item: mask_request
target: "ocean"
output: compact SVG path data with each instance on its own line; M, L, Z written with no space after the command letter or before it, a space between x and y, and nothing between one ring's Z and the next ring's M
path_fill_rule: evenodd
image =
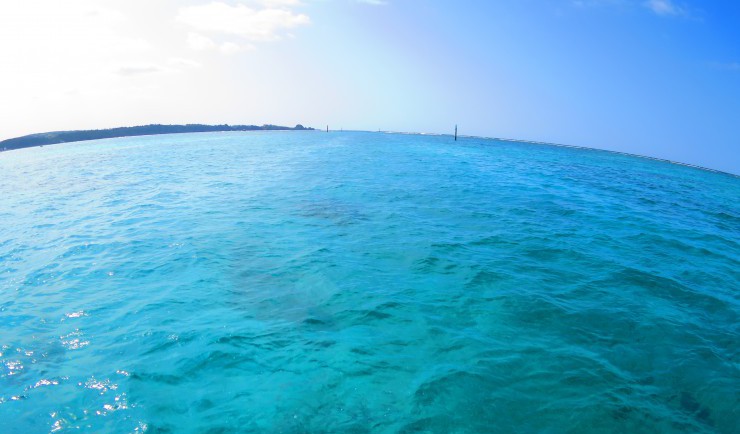
M131 433L738 433L740 398L740 177L607 152L477 138L379 133L313 132L237 132L146 136L64 144L0 153L0 433L94 432Z

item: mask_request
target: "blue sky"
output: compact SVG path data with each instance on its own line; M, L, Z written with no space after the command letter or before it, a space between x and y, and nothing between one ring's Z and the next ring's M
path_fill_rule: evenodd
M276 123L352 129L451 132L457 122L463 134L517 138L615 150L665 158L740 174L740 1L625 0L538 0L458 1L412 0L242 0L160 0L156 2L137 0L23 0L0 5L0 55L5 61L0 74L0 138L48 130L106 127L147 123Z

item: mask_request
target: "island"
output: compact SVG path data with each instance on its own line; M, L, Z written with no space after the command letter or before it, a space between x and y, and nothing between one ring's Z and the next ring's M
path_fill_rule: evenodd
M0 151L4 151L29 147L71 142L133 136L205 132L246 131L265 131L269 130L306 131L315 129L298 124L294 127L288 127L268 124L260 126L254 125L213 125L197 124L173 125L151 124L153 125L136 126L94 130L80 130L39 133L0 141Z

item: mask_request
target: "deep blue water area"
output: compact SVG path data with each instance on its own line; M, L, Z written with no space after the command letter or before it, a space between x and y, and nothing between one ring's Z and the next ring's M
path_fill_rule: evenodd
M94 432L207 433L738 433L740 403L740 177L612 153L475 138L350 132L232 132L122 138L25 149L0 154L0 433Z

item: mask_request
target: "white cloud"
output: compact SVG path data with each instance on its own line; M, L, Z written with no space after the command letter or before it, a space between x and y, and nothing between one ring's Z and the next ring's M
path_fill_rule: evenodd
M281 39L286 30L310 23L310 18L306 14L295 13L285 6L294 5L298 3L288 0L268 0L263 2L263 8L252 8L243 4L231 5L221 2L213 2L206 4L181 8L178 12L176 20L201 32L238 36L249 41L271 41Z
M0 16L0 57L6 61L0 79L0 92L5 98L26 93L42 96L63 94L70 88L98 86L106 86L106 81L158 72L156 67L149 66L149 58L156 56L155 46L138 32L134 31L134 25L129 15L112 6L110 1L104 2L92 0L69 0L62 2L51 0L25 0L21 2L10 2L3 4Z
M672 15L676 16L681 15L686 15L686 10L682 7L677 5L671 0L649 0L645 2L645 6L651 10L655 13L659 15L668 16Z
M357 0L358 3L362 3L372 5L378 6L382 5L386 5L388 2L384 0Z
M203 65L199 62L191 59L176 57L168 59L168 64L176 68L201 68Z
M116 71L117 74L126 77L131 76L144 75L165 72L165 69L159 66L155 65L128 65L119 67Z
M220 44L218 48L219 51L224 54L233 54L243 50L244 49L250 49L254 47L252 46L243 47L235 43L231 42L225 42Z
M129 63L119 66L115 69L115 73L119 76L124 77L129 77L146 76L154 74L178 74L190 69L203 67L201 63L191 59L175 57L167 59L166 63ZM241 49L237 45L236 50ZM217 45L216 49L221 49ZM230 47L225 50L234 48Z
M240 51L251 50L255 48L252 44L246 44L240 45L230 41L219 43L208 37L198 33L190 32L187 38L187 42L189 47L194 50L201 51L211 50L220 52L224 54L233 54Z
M692 11L686 5L675 0L570 0L571 5L582 8L591 7L603 7L626 8L640 7L646 9L655 14L662 16L670 16L692 18Z
M257 2L263 6L270 7L295 6L301 5L301 2L297 0L261 0Z
M204 50L215 49L218 45L210 38L205 36L198 33L190 32L187 37L187 43L189 47L195 50Z
M116 116L144 117L141 101L159 99L163 102L179 98L181 89L220 66L204 52L194 53L185 43L189 31L172 21L179 7L170 2L133 2L129 0L20 0L0 2L0 57L3 61L0 73L0 139L36 131L115 124ZM237 43L217 40L215 52L237 52ZM187 109L173 106L170 113L187 113ZM239 44L238 50L249 49Z

